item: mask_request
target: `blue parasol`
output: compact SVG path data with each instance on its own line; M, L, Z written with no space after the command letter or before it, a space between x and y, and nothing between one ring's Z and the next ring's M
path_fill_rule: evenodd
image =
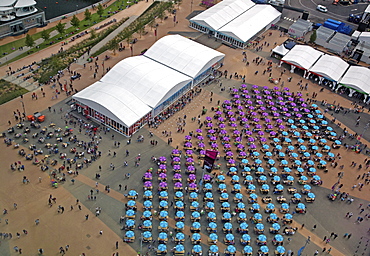
M298 156L298 154L297 153L293 153L290 155L294 158L297 158Z
M152 195L152 191L151 190L148 190L144 191L144 196L149 197L153 196Z
M175 194L175 196L179 198L183 197L183 192L179 191L178 190Z
M242 228L244 230L248 228L248 224L246 222L242 222L242 224L241 222L239 226L241 230Z
M240 201L237 205L238 208L240 209L244 209L245 208L245 204L241 202Z
M224 223L224 228L227 229L232 229L233 225L229 222L225 222L227 223Z
M250 175L248 175L244 178L248 181L253 181L253 177Z
M237 168L236 167L232 167L228 170L231 172L236 172L237 170Z
M295 193L293 196L298 199L302 198L300 197L302 196L298 193Z
M216 213L214 212L209 212L208 215L208 217L212 219L215 218L216 218Z
M290 138L285 138L285 142L287 142L287 143L291 143L291 139ZM289 150L293 150L294 148L293 146L288 146L288 148ZM291 147L290 149L289 147ZM293 149L291 149L292 147Z
M127 210L129 211L126 211L126 215L129 216L134 216L135 215L135 211L131 210Z
M316 181L321 180L320 176L316 175L314 175L313 177L314 181L315 179Z
M201 253L202 252L202 248L201 245L194 245L192 250L196 253Z
M289 173L291 172L291 169L289 167L285 167L284 170L284 172Z
M292 216L294 215L287 213L284 215L285 219L290 220L294 217Z
M262 148L265 149L269 149L269 145L265 144L264 144Z
M289 205L287 203L283 203L281 206L282 209L289 209Z
M274 237L277 242L281 242L285 239L284 238L282 235L278 234L276 234L275 237Z
M184 228L184 222L177 222L176 225L177 228L182 229Z
M182 218L183 216L184 218L185 213L182 211L177 211L176 213L176 217Z
M131 227L135 225L135 220L129 219L127 220L126 221L126 225L129 227Z
M305 209L306 207L303 203L299 203L297 206L298 209Z
M243 234L242 239L246 241L250 241L251 237L250 239L250 235L246 234Z
M233 181L239 181L239 176L235 175L233 175L232 178Z
M211 183L207 183L203 186L207 189L212 189L212 184Z
M294 181L294 177L289 175L289 177L288 175L286 179L289 181Z
M273 167L269 170L273 173L277 173L277 168L275 167Z
M137 194L138 193L134 190L130 190L128 194L130 196L136 196Z
M269 159L268 162L268 164L273 165L275 164L275 161L273 159Z
M276 230L279 230L281 228L279 224L278 223L274 223L273 225L272 223L272 228Z
M145 238L149 238L152 237L152 233L150 231L146 231L143 233L143 237Z
M209 249L212 253L217 253L218 251L218 246L216 245L211 245Z
M252 203L252 208L256 210L260 209L260 205L258 203L254 203L253 205Z
M221 206L224 208L226 208L230 207L230 204L227 202L223 202Z
M235 253L236 251L236 250L235 246L231 245L230 244L227 248L227 251L231 253Z
M132 207L136 205L136 202L132 200L130 200L127 202L127 206Z
M168 212L166 211L161 211L159 215L161 215L159 216L164 218L168 216Z
M191 192L190 194L190 198L193 198L194 199L198 197L198 194L195 192Z
M218 235L214 233L211 233L209 236L209 238L213 241L217 240L218 239Z
M307 165L314 165L314 162L311 160L310 159L307 163L309 164Z
M287 165L288 164L287 160L282 160L281 163L283 165Z
M266 207L268 209L274 209L275 207L273 203L268 203Z
M161 191L160 194L161 197L167 197L168 195L169 194L165 191Z
M226 185L223 183L221 184L219 184L219 189L222 190L226 189Z
M308 127L305 125L301 127L305 130L308 130Z
M162 207L167 207L168 206L168 202L164 200L160 201L159 205Z
M257 239L262 242L265 242L267 239L265 235L259 235Z
M266 246L261 246L260 249L263 253L268 253L269 252L269 248Z
M258 213L255 213L253 217L254 219L261 220L262 218L262 214Z
M186 236L182 233L177 233L176 235L176 239L181 240L183 240L185 237Z
M145 220L143 223L143 226L145 227L149 227L153 224L152 223L150 220Z
M279 182L281 180L280 176L274 176L273 179L275 182Z
M225 176L224 175L220 175L216 178L219 180L225 180Z
M158 247L158 251L163 252L165 252L167 250L167 246L164 244L159 244Z
M307 181L309 179L305 176L303 174L300 178L300 180L305 181Z
M261 175L261 177L260 175L258 179L262 181L266 181L267 179L267 177L263 175Z
M330 152L328 152L328 156L330 157L334 157L335 156L334 153Z
M305 140L301 139L296 140L300 143L304 143L304 141Z
M313 139L310 139L309 142L311 143L315 143L317 141Z
M256 187L254 186L256 185L250 184L248 185L248 189L253 190L255 190Z
M248 159L242 159L242 163L244 164L248 164L249 160L248 162Z
M310 198L315 198L315 194L313 193L309 193L306 195Z
M284 254L285 252L285 248L282 246L278 246L276 249L277 252L281 254Z
M320 160L320 164L322 165L326 165L328 163L326 161L322 160Z
M217 227L217 224L215 222L211 222L208 224L209 228L214 229L218 228Z
M276 149L278 150L282 150L282 146L280 145L276 145Z
M332 136L336 136L338 135L334 132L330 132L330 135Z
M199 222L193 222L192 225L193 228L198 229L202 226L201 225Z
M247 217L245 212L240 212L239 214L239 218L244 219Z
M167 228L168 226L168 222L166 221L161 221L160 223L160 227L163 228Z
M159 233L158 237L160 238L158 239L163 239L163 240L167 239L167 233L163 232L162 232L160 233Z
M306 184L306 186L305 184L303 188L306 190L311 190L311 186Z
M212 202L207 202L206 206L209 208L214 208L214 203Z
M146 200L146 202L145 200L143 204L144 206L145 207L151 207L152 205L152 201L148 200Z
M225 238L226 236L226 240L230 241L234 240L234 235L229 233L230 234L226 234Z
M241 189L241 185L239 184L235 184L234 187L235 190L240 190Z
M125 235L125 236L129 238L133 238L135 235L133 231L127 231Z
M269 185L265 184L263 184L262 187L263 190L269 190Z
M228 219L232 218L231 217L231 213L230 212L226 212L223 214L223 218Z
M256 224L257 231L258 230L264 230L264 225L261 223L260 223Z
M191 206L195 208L199 207L199 203L197 201L193 201L191 204Z
M143 216L146 218L148 218L153 214L149 211L147 210L143 212Z
M312 167L310 169L309 167L309 172L316 172L316 169Z
M245 254L246 253L252 254L253 252L253 248L251 246L247 245L248 246L245 246L243 250Z
M184 250L184 246L181 244L177 244L176 247L176 251L178 252L182 252Z
M253 152L253 156L259 156L260 155L259 152L255 152L257 151Z
M267 152L265 153L267 157L271 157L272 155L272 153L271 152Z
M257 164L261 164L262 162L262 160L258 159L256 159L255 162Z
M244 167L244 171L249 172L251 171L250 167Z
M213 198L213 194L211 192L207 192L205 195L206 198Z
M221 196L221 198L226 199L229 197L227 193L222 193Z

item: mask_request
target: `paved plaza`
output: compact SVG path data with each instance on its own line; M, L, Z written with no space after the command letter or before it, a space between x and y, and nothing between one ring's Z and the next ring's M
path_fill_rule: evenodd
M139 242L141 232L138 228L143 211L144 193L142 177L148 169L153 168L153 205L152 214L159 211L158 187L160 183L157 172L158 165L151 159L163 156L167 158L168 208L169 231L176 235L176 211L171 202L175 200L171 151L176 148L183 151L181 159L182 183L184 187L188 184L185 164L184 145L185 136L199 129L198 114L203 124L207 116L213 117L218 106L233 97L229 89L238 88L243 84L241 79L226 77L217 82L201 86L202 91L193 98L192 102L166 120L156 129L145 127L132 137L129 145L127 138L113 131L106 131L98 124L86 119L71 111L71 100L61 93L58 99L52 99L53 89L43 85L47 97L31 100L31 92L25 95L23 100L27 115L39 111L46 116L46 121L38 128L31 128L28 121L22 129L16 128L12 111L22 110L20 99L16 99L1 106L2 118L0 125L7 137L14 139L12 146L0 143L2 170L0 207L8 212L1 216L0 231L3 235L0 241L0 255L19 255L19 247L24 255L37 255L40 248L44 249L44 255L59 255L60 247L67 248L66 255L111 255L117 252L121 255L135 255L139 252L143 254L156 255L152 248L158 248L158 242L151 244ZM292 228L298 228L293 236L284 235L284 247L297 255L297 251L311 238L302 255L313 255L317 249L324 256L331 247L330 255L370 255L367 246L370 237L369 230L369 185L364 185L362 191L352 186L366 182L362 175L369 171L366 167L366 148L360 154L345 149L344 144L355 145L358 140L347 137L342 141L342 148L331 150L336 156L338 152L341 157L336 157L337 168L327 162L328 173L317 168L317 173L323 181L322 186L312 186L312 191L316 196L315 203L305 203L308 211L304 214L293 214ZM325 88L323 92L319 92L322 87L305 80L308 84L308 90L303 92L303 98L310 98L313 92L318 92L315 103L337 135L342 135L345 127L350 134L363 134L361 142L366 144L369 137L365 127L369 119L368 111L358 114L352 112L344 114L345 110L354 109L353 99L347 99ZM282 43L287 38L272 30L273 35L264 39L270 44L258 53L253 49L246 49L249 67L243 61L242 51L223 45L216 49L226 54L224 65L221 70L246 76L247 89L252 93L252 85L267 86L272 90L273 86L268 80L268 75L262 75L268 64L257 65L251 61L257 57L269 58L269 52L275 43ZM197 1L184 0L177 13L178 25L170 20L159 22L158 38L172 31L193 32L185 19L193 10L202 10ZM99 141L97 151L101 151L101 156L77 170L78 174L69 174L67 168L58 172L64 162L72 171L76 171L76 163L69 165L68 158L73 159L75 154L70 151L83 152L88 160L92 156L87 151L94 148L94 144L82 146L91 141L86 125L80 128L81 122L100 127L94 141ZM126 232L122 227L126 221L120 223L120 217L126 215L127 195L132 189L138 192L134 234L136 239L133 243L122 242ZM212 191L214 197L219 251L223 256L225 248L222 215L218 184L214 180ZM303 77L283 71L289 67L277 67L274 60L272 75L275 79L280 77L290 91L296 93L300 90L297 84ZM185 255L192 250L190 195L183 190L185 207L184 238ZM243 169L238 168L247 216L254 256L259 248L256 244L257 235L253 231L255 225L248 219L254 215L249 211L248 196L241 173ZM84 69L81 63L74 63L70 68L81 73L83 79L74 81L74 88L80 90L96 81L88 67ZM221 154L221 168L212 172L216 177L222 172L226 178L225 185L231 198L233 185L231 177L226 175L228 168L220 138L216 138ZM268 246L272 256L276 247L271 243L274 236L268 230L271 224L266 221L265 204L261 202L262 195L255 181ZM206 213L200 217L201 247L205 256L208 252L210 235L206 229L209 224ZM327 199L334 185L343 184L340 192L348 192L354 202ZM155 36L149 27L148 33L137 41L134 52L138 53L155 42ZM200 212L205 209L203 205L203 193L199 183L202 176L201 162L194 151L194 164L199 191ZM235 230L239 226L236 215L231 221L235 238L236 255L240 255L244 247L239 241L242 235ZM17 152L22 149L28 154L33 152L28 148L33 144L44 153L36 156L29 162ZM129 51L124 51L112 56L104 65L111 66L129 55ZM152 216L152 238L157 241L159 235L159 216ZM329 103L340 104L344 109L339 113L325 109L329 106L320 105L323 100ZM32 164L35 158L41 161L48 154L48 170L42 172L41 165ZM16 68L32 61L36 56L30 56L11 65ZM58 142L58 128L65 132L66 126L73 131ZM168 256L177 244L169 239L167 244ZM280 204L275 201L276 195L271 193L278 217L284 216L278 211ZM176 132L186 114L185 132ZM45 143L57 144L58 151L50 152ZM24 127L29 127L28 142L23 142ZM52 187L51 179L66 179L59 183L57 188ZM41 58L51 54L52 50L47 50L36 55ZM285 186L283 194L288 200L292 197ZM292 175L295 179L293 187L302 188L297 182L298 176ZM85 161L83 156L76 159L77 165ZM358 115L362 115L360 125L355 125ZM296 204L290 203L290 213L294 212ZM230 197L229 202L233 211L236 205ZM359 215L365 219L360 223L355 223ZM268 175L268 183L271 189L275 188ZM18 171L19 162L25 167L23 171ZM14 133L7 133L8 127L14 127ZM5 76L6 67L2 67L0 73ZM196 146L197 139L194 135L191 142ZM134 165L140 153L139 167ZM12 233L12 238L4 237L4 233ZM72 140L82 141L81 148ZM10 166L16 162L17 166L13 172ZM143 136L144 142L136 141L139 136ZM350 212L354 213L351 219L345 216ZM16 133L22 133L20 138L13 138ZM344 171L343 177L339 180L338 173ZM204 124L202 128L205 138L207 134ZM42 135L41 130L45 125L47 131ZM137 12L146 10L138 5ZM52 160L57 160L56 166L51 165ZM211 147L206 137L206 148ZM61 153L66 155L65 159L60 159ZM326 244L324 237L332 239ZM203 108L207 109L207 113L202 115ZM352 161L356 163L356 167L350 166ZM40 137L44 137L45 141L39 142ZM19 142L20 148L13 148ZM292 81L288 83L288 77L292 77ZM228 133L232 135L232 130L228 128ZM33 133L38 133L37 137L32 137ZM150 141L158 141L153 146ZM283 231L283 223L278 221ZM253 163L252 157L246 158ZM274 160L278 163L278 158L274 156ZM24 182L24 175L29 182ZM330 236L333 231L337 236ZM137 16L141 13L130 13ZM233 153L237 154L233 145ZM172 137L172 143L167 142Z

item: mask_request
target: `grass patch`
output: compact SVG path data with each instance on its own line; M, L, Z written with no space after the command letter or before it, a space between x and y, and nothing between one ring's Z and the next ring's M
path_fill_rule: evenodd
M3 104L16 98L28 92L29 91L17 85L2 79L0 81L0 104Z

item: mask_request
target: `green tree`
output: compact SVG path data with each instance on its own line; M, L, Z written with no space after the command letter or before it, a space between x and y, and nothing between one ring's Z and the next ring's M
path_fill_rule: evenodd
M100 16L102 16L104 12L104 8L100 3L97 8L97 14Z
M27 34L25 41L25 45L31 48L35 45L35 42L31 35Z
M84 13L84 16L86 21L91 20L92 15L90 11L87 9L86 9Z
M310 42L313 43L316 41L317 37L317 35L316 30L314 30L311 35L310 38Z
M161 10L158 14L158 17L161 21L162 22L165 17L165 12Z
M56 26L56 28L59 34L63 35L65 32L65 23L63 23L59 22Z
M72 26L78 28L80 24L80 20L78 19L76 15L74 15L71 20L70 22Z
M45 30L44 29L41 33L41 37L45 40L43 41L46 41L50 39L50 34Z
M108 44L108 48L113 51L113 55L116 55L116 52L119 48L119 40L116 36L115 38L109 41Z
M93 39L97 37L97 34L95 30L93 29L92 28L89 32L90 34L90 38Z
M156 27L157 24L155 19L154 18L147 24L150 26L151 30L155 27Z

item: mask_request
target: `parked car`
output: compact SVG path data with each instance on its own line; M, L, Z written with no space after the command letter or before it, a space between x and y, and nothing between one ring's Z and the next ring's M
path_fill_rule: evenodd
M322 5L317 5L317 8L316 8L318 11L326 13L328 10L326 9L328 8Z

